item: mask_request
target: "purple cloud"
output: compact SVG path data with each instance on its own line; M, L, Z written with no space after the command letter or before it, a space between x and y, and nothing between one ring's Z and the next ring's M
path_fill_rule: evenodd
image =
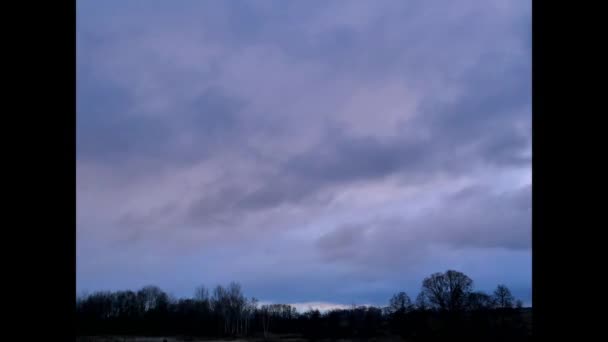
M77 36L77 289L135 288L152 282L179 295L190 295L196 285L238 280L248 293L266 301L383 304L392 293L405 288L415 296L425 275L450 267L469 272L483 290L505 282L525 301L530 301L531 169L530 6L528 2L475 1L435 3L400 1L137 1L79 2ZM494 271L505 269L505 278Z

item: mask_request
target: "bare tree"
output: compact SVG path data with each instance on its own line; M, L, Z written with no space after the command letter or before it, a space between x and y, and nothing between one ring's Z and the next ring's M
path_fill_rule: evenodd
M244 334L247 335L249 331L250 323L254 316L254 314L257 308L258 302L257 298L252 298L246 302L245 311L245 325Z
M168 296L157 286L145 286L137 292L137 298L144 312L156 309L165 307L169 302Z
M507 286L501 284L497 286L496 290L494 292L494 298L496 306L496 307L504 309L507 308L513 308L514 302L514 298L511 293Z
M444 273L435 273L423 280L422 291L426 297L433 306L442 310L454 311L462 310L465 306L467 297L472 290L473 281L467 276L459 271L449 270Z
M418 310L427 310L429 307L428 299L424 292L421 292L417 295L416 300L416 305L415 305Z
M195 290L194 297L195 300L200 301L208 301L209 299L209 293L208 289L203 285L199 285Z
M230 325L230 330L233 335L238 335L242 334L243 326L243 312L246 306L246 300L242 292L241 285L235 282L231 282L227 288L228 294L229 312L231 324Z
M260 310L260 318L261 318L264 337L266 339L268 338L268 334L273 313L272 311L274 306L270 305L263 305Z
M480 291L472 292L468 295L467 305L468 309L473 310L480 310L492 308L494 305L494 301L492 296Z
M229 320L228 313L228 306L227 291L221 285L217 285L214 289L212 298L211 299L212 309L215 314L219 319L218 323L222 325L225 335L228 331Z
M389 305L389 311L391 314L400 313L406 313L412 308L412 304L410 299L408 295L404 292L400 292L392 296L390 300Z

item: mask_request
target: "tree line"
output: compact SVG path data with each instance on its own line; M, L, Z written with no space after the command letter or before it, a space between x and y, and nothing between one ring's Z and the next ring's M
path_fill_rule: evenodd
M311 339L356 337L365 338L390 334L395 334L414 340L426 340L458 336L481 340L494 339L521 339L529 336L529 310L523 308L521 300L516 300L505 285L500 285L490 294L474 290L472 280L461 272L450 270L442 273L435 273L424 279L419 293L413 302L406 292L398 292L391 297L385 307L353 306L347 309L337 309L322 313L314 308L300 314L293 306L285 304L260 305L256 298L246 298L239 283L232 282L226 286L219 285L211 290L203 286L197 287L192 298L174 299L156 286L146 286L137 291L96 292L92 294L78 296L76 303L76 326L78 335L177 335L219 337L235 337L258 336L266 338L280 334L297 334Z

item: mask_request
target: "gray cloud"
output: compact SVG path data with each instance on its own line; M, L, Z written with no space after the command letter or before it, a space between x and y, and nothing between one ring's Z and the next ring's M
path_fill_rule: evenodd
M97 270L119 283L125 272L112 253L128 259L131 266L142 268L142 278L153 281L160 271L155 271L153 252L163 255L163 273L175 266L179 278L202 264L219 281L231 273L266 297L300 282L326 286L323 295L315 288L298 288L284 294L283 300L325 300L360 295L374 301L397 285L431 270L455 250L470 253L482 249L513 261L530 248L530 11L528 2L475 1L436 4L401 1L230 1L153 1L79 3L77 43L77 127L79 276L82 284L95 284ZM255 276L269 273L277 288L265 288ZM529 286L529 275L520 276L519 287ZM394 276L396 269L408 271L408 276ZM233 251L229 255L218 251L219 247ZM224 260L214 267L209 260Z
M428 246L441 245L453 248L501 248L511 250L528 250L531 246L531 188L527 186L508 193L494 194L484 186L468 187L446 197L441 206L421 212L417 215L409 218L389 217L341 226L319 238L316 245L322 258L327 261L342 262L367 269L402 269L422 258L429 252Z

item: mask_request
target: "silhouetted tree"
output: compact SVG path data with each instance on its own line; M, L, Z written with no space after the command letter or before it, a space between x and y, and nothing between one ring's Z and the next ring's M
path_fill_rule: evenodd
M484 310L492 308L495 305L492 296L480 291L478 291L469 293L467 302L469 310Z
M168 297L159 287L155 286L146 286L138 291L137 296L138 303L143 306L143 311L146 312L154 311L156 309L160 310L165 309L168 302Z
M247 306L246 300L242 292L240 284L232 282L225 288L218 285L215 289L211 300L214 312L220 319L223 329L223 333L234 336L243 334L245 325L244 319Z
M194 299L198 301L204 302L209 300L209 292L205 286L201 285L195 289Z
M400 292L392 296L389 302L389 312L392 314L400 313L401 314L408 312L412 309L412 304L410 299L408 295L404 292Z
M428 299L425 293L426 292L421 292L417 295L416 300L416 308L419 310L424 310L422 311L429 309L429 304Z
M76 317L77 335L172 335L218 337L250 336L254 334L262 334L267 338L272 334L302 334L310 339L339 338L367 340L384 335L397 334L409 341L433 340L450 338L465 339L469 341L524 341L529 335L530 310L523 310L521 301L517 301L518 310L512 309L513 298L505 285L500 285L492 296L472 289L472 281L461 272L434 273L423 281L423 289L417 296L415 309L406 293L400 292L392 296L386 309L353 305L350 309L333 310L323 313L312 309L300 315L293 306L282 304L271 304L258 307L258 299L245 297L239 284L234 282L224 286L217 286L211 294L203 287L196 288L192 298L174 299L156 286L147 286L137 291L96 292L90 295L82 294L76 298ZM503 300L499 306L495 304L497 298Z
M472 290L472 280L467 276L459 271L449 270L444 273L435 273L423 280L422 291L429 301L431 305L441 310L452 311L458 311L464 309L468 295Z
M507 286L501 284L497 286L496 290L494 292L494 299L497 307L502 309L513 308L514 300L514 298L511 293Z
M409 297L405 292L400 292L392 296L389 302L388 311L390 319L390 324L393 330L401 335L405 335L410 328L409 324L408 313L414 308Z

